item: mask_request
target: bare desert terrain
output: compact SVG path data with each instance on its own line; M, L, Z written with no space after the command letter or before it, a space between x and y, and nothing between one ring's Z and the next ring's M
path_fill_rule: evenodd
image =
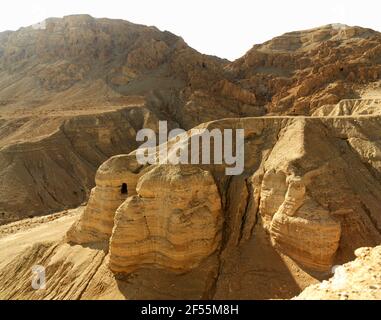
M340 25L328 25L309 30L290 32L253 47L241 58L231 61L200 53L188 46L182 38L169 32L120 20L96 19L86 14L49 19L38 25L0 33L0 299L380 299L381 189L381 33L370 29ZM158 133L160 120L166 120L170 129L181 128L192 138L192 128L203 130L244 129L243 174L227 177L224 164L141 164L136 161L137 132L145 127ZM31 285L32 268L37 265L45 267L47 281L45 289L35 290ZM177 142L173 138L164 145L169 148Z

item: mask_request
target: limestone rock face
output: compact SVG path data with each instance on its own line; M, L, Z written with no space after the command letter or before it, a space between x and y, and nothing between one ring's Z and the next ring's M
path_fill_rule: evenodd
M104 240L108 240L110 238L114 224L114 220L115 212L120 205L126 200L127 196L136 194L135 190L138 177L139 164L136 161L135 157L122 155L113 157L108 160L98 169L96 177L96 186L92 189L88 203L84 212L79 221L68 231L67 240L77 243L85 243Z
M214 90L216 90L220 92L222 96L229 97L230 97L240 102L250 105L255 105L256 103L256 99L255 94L242 88L241 87L230 82L226 80L222 80L215 85Z
M112 108L104 107L100 109L82 113L78 111L68 117L64 114L58 114L52 117L45 113L41 114L38 119L31 115L25 115L22 121L14 120L5 120L0 130L4 139L0 141L0 179L2 186L0 190L0 213L0 224L32 215L40 215L54 212L61 208L68 208L75 207L87 201L89 197L91 189L95 186L94 179L98 167L110 157L117 154L127 154L139 146L135 140L136 134L142 127L156 129L158 121L155 115L145 108L134 105L121 108ZM11 131L12 135L6 135Z
M355 249L374 246L381 242L381 189L379 147L381 127L380 116L376 115L340 117L265 117L236 119L224 119L203 124L197 128L209 129L245 128L245 150L244 169L241 175L228 177L225 173L225 165L138 165L135 152L110 158L97 171L95 188L84 212L67 233L68 243L60 243L68 253L78 249L75 260L84 249L103 250L101 265L93 277L84 279L88 284L84 298L95 292L100 296L122 291L125 298L132 295L126 288L133 290L133 297L173 297L166 288L173 285L177 297L222 298L290 298L296 296L302 288L327 278L332 267L353 260ZM1 273L0 267L0 279L10 284L11 278L7 268ZM60 262L63 258L60 250L51 254ZM33 261L33 251L27 251L24 256ZM78 269L67 268L75 272L66 279L74 279ZM23 283L28 273L21 266ZM12 286L5 296L12 296L15 290ZM14 260L11 266L19 266L20 262ZM63 284L65 293L71 289ZM166 146L174 145L172 139ZM187 292L188 285L194 289Z
M268 112L274 114L288 114L307 115L312 113L320 107L328 105L335 105L343 99L355 98L362 86L379 80L381 75L381 66L378 57L381 49L379 33L369 29L333 24L313 29L288 33L259 45L256 45L243 56L226 67L239 81L248 90L256 94L258 104L265 104Z
M137 189L137 195L126 200L117 210L115 216L115 224L110 241L110 268L115 272L130 272L140 267L147 266L154 266L181 271L190 270L199 264L201 260L215 252L219 247L221 242L223 217L222 216L220 197L212 175L208 172L197 167L187 166L170 166L162 165L154 168L139 178Z
M357 249L355 252L357 258L353 261L340 266L336 266L333 270L334 274L332 278L319 284L314 285L307 288L295 299L300 300L381 300L381 278L380 274L381 246L373 248L366 247Z
M20 261L15 258L7 267L0 262L0 281L9 287L3 297L74 298L116 296L122 298L195 298L199 299L288 298L296 296L300 289L327 277L332 267L352 260L356 249L381 244L381 197L380 34L372 30L336 25L289 33L252 48L245 56L233 62L201 54L187 45L184 40L168 32L127 22L81 16L72 16L61 19L49 19L40 25L0 34L0 223L16 220L27 215L38 215L76 206L88 199L86 208L67 232L65 241L55 238L53 243L26 249ZM167 120L170 128L227 129L244 129L244 169L239 176L226 176L226 165L139 165L136 160L136 134L142 127L158 132L158 120ZM30 292L30 267L37 263L46 263L55 285L43 293ZM18 289L13 280L19 276L22 291ZM4 246L13 241L8 238L0 242ZM173 146L174 139L163 146ZM34 230L32 240L39 239Z
M272 221L270 232L274 246L307 268L320 271L325 271L331 267L334 259L335 254L338 248L341 234L341 228L340 223L334 220L327 211L320 207L312 200L306 199L303 205L298 209L296 218L284 212L284 202Z
M381 168L378 158L379 115L367 118L348 119L344 118L248 118L237 121L229 119L207 123L198 127L205 129L244 128L246 136L244 170L242 175L227 179L223 165L161 165L137 166L134 153L112 158L99 168L97 175L97 185L82 218L67 236L74 242L92 242L96 240L108 241L110 248L110 268L116 273L129 273L147 265L177 270L188 270L195 267L203 259L213 254L220 247L233 248L251 239L254 229L259 225L267 232L273 248L292 259L306 270L326 272L336 263L345 262L352 258L354 250L361 246L375 245L381 238L379 229L381 220L379 213L381 197L378 178ZM127 196L120 194L123 183L127 183L129 192ZM352 167L360 168L358 172L353 172ZM173 145L173 140L168 142L167 146Z
M369 87L380 86L380 34L374 30L338 25L330 25L310 30L289 33L254 47L242 57L233 62L200 53L188 46L183 39L169 32L120 20L96 19L85 14L48 19L35 26L22 28L17 31L0 33L0 117L0 175L3 187L0 191L0 219L5 222L19 219L24 216L47 214L79 205L90 195L97 167L112 155L132 152L137 146L134 138L139 127L155 127L152 120L166 120L175 126L187 130L202 123L219 119L274 115L311 115L322 116L374 114L378 112L379 99L368 91ZM134 110L135 117L118 111L111 115L106 113L131 105L143 107L145 111ZM367 92L370 99L357 99ZM62 185L68 185L68 193Z
M129 273L148 266L184 272L197 267L200 262L217 251L221 244L223 218L220 195L211 173L196 166L183 166L161 165L145 168L137 163L134 152L130 155L123 155L112 157L99 168L96 177L96 186L92 191L88 204L80 218L67 233L67 241L75 243L90 243L102 241L108 242L110 251L109 264L111 271L118 273Z
M346 99L341 101L335 105L325 105L315 111L312 115L315 116L340 116L357 115L378 114L380 113L381 99Z

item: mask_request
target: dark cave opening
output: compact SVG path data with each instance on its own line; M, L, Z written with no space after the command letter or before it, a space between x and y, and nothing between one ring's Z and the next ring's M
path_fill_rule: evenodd
M121 187L121 194L123 194L127 195L128 194L128 190L127 185L126 183L123 183Z

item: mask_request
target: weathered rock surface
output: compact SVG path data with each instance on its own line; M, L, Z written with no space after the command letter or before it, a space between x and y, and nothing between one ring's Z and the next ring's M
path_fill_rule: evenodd
M95 188L83 213L70 229L66 238L70 245L65 250L88 247L103 251L104 258L97 274L86 280L92 289L81 297L107 297L172 297L162 286L167 280L175 284L177 297L254 298L292 298L308 285L327 278L334 265L345 263L355 258L353 253L357 248L375 246L381 241L380 226L380 168L377 156L379 147L380 123L379 116L370 115L359 117L270 117L220 120L204 124L199 128L245 128L245 163L243 175L227 178L223 165L136 165L135 152L110 158L98 170ZM146 283L152 274L163 275L163 282L155 281L155 288ZM202 288L188 277L192 274L199 274L204 284ZM133 290L143 282L146 292L138 291L130 294L127 288ZM192 284L191 293L180 287L186 284ZM7 281L8 273L3 271L1 280ZM108 282L113 289L105 290L104 284ZM127 184L128 194L124 192L123 183ZM12 297L13 289L5 296ZM128 279L136 279L133 286Z
M355 249L379 245L381 238L381 121L379 113L380 96L380 33L363 28L331 25L316 29L290 33L253 47L245 56L233 62L203 55L188 47L182 39L168 32L124 22L80 16L72 16L61 19L49 19L38 28L28 28L0 34L0 102L2 106L0 124L0 222L8 222L26 215L37 215L75 206L89 199L82 214L67 231L65 236L41 244L33 235L33 246L5 263L0 263L0 282L7 286L0 296L7 299L170 298L215 299L292 298L309 285L328 278L333 266L353 260ZM157 132L158 120L169 120L170 127L209 129L245 129L245 156L243 173L237 176L225 176L225 165L139 165L136 160L136 132L142 128L150 128ZM50 284L44 292L32 291L30 287L30 267L37 264L46 266ZM0 240L0 245L12 244L12 236ZM321 292L315 287L305 292Z
M221 257L225 257L255 236L254 230L259 226L267 232L272 246L307 271L328 272L334 264L345 262L353 258L353 252L357 247L375 245L381 240L380 229L380 218L379 169L378 162L368 158L370 150L378 148L379 124L378 115L364 118L249 118L238 121L231 119L212 122L201 126L208 129L219 128L245 128L245 169L243 175L226 180L223 167L210 165L186 166L161 165L144 167L139 173L132 174L127 166L118 164L129 162L134 154L111 159L101 167L100 172L108 172L110 176L104 180L115 181L114 190L115 196L124 181L137 189L115 211L115 216L110 212L92 213L92 201L108 202L94 193L85 212L78 225L69 234L73 240L82 235L81 228L91 222L94 226L93 232L102 238L110 237L110 268L116 272L132 272L147 265L178 269L198 267L196 262L211 255L221 245L224 251ZM202 246L187 247L186 243L197 243L202 238ZM221 238L219 232L223 218L225 222ZM180 219L189 212L189 221ZM192 257L192 249L199 254L198 258ZM187 231L185 221L194 227ZM364 141L356 145L347 141ZM107 233L100 230L107 224ZM351 172L353 167L358 168L358 172ZM96 189L104 182L98 181ZM364 126L368 127L366 133L362 130ZM106 198L115 199L105 193Z
M240 84L256 95L258 103L266 105L267 113L276 114L287 114L308 115L324 105L335 105L343 99L359 98L362 86L379 80L381 75L381 67L379 57L381 46L380 33L369 29L333 24L314 29L302 31L290 32L259 45L255 45L242 57L233 62L227 67Z
M135 140L136 132L144 127L156 130L158 118L146 109L136 105L111 111L73 116L58 116L53 118L49 116L41 116L38 122L34 116L17 125L12 142L4 142L0 150L0 222L7 222L31 215L39 215L54 212L62 208L75 207L87 200L91 189L94 185L93 177L98 167L112 155L130 152L136 148L137 144ZM9 131L8 122L1 129Z
M380 273L381 247L380 246L373 248L366 247L355 250L356 260L340 266L336 266L333 270L334 276L330 279L319 284L314 285L307 288L295 299L312 300L381 300L381 277Z
M312 115L315 116L339 116L358 115L379 114L381 109L381 99L346 99L341 101L336 105L326 105L316 110Z
M115 213L119 206L126 200L127 196L136 194L136 186L140 167L136 161L135 157L121 156L115 156L103 164L97 171L96 180L97 185L91 192L87 206L80 220L68 232L68 241L73 241L77 243L84 243L105 240L110 238L114 224ZM126 192L121 193L122 185L128 180L128 185L126 185Z
M315 29L289 33L252 48L241 58L232 62L201 54L191 48L179 37L168 32L120 20L94 19L86 14L46 20L38 25L0 34L0 145L2 149L0 156L0 210L2 222L17 220L21 216L42 214L77 206L87 198L92 188L96 170L101 163L111 156L131 152L136 146L133 129L126 132L125 121L136 131L140 126L135 123L147 124L141 118L168 120L175 126L189 129L202 123L218 119L281 114L332 115L364 114L377 112L378 101L367 89L377 84L381 73L379 60L380 34L373 30L337 25L330 25ZM145 106L145 112L133 110L134 116L118 111L125 106ZM369 96L372 102L339 102L344 99L358 99L364 95ZM58 181L64 181L70 192L66 192ZM67 175L73 169L75 174Z
M197 167L187 166L169 166L163 165L154 168L140 178L136 189L137 195L130 198L119 207L115 214L115 224L110 241L110 269L115 272L130 272L145 266L155 266L182 272L190 270L199 265L200 261L214 253L219 248L221 241L223 219L219 194L212 175L208 172Z

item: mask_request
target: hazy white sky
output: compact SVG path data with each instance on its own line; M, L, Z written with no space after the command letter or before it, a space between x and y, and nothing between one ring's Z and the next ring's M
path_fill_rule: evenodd
M235 59L242 55L256 43L260 43L286 32L310 28L332 23L341 23L366 27L381 31L381 2L377 0L253 0L122 0L3 0L1 4L0 19L0 31L9 30L16 30L22 26L27 26L41 21L48 17L60 17L71 14L86 13L96 17L120 18L137 23L156 26L162 30L168 30L183 37L188 44L202 53L212 54L229 59Z

